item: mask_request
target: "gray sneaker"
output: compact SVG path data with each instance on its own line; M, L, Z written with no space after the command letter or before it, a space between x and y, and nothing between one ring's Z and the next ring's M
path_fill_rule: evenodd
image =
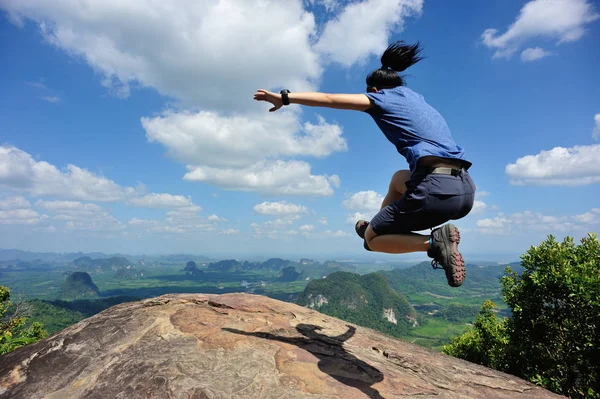
M427 253L429 257L433 258L432 265L434 269L438 269L443 268L446 274L448 284L453 287L457 287L463 284L466 276L464 259L458 250L458 245L460 242L460 234L458 228L454 225L449 223L439 228L433 230L431 234L432 238L432 243Z
M367 228L369 224L369 222L364 220L359 220L355 225L355 230L358 236L363 239Z

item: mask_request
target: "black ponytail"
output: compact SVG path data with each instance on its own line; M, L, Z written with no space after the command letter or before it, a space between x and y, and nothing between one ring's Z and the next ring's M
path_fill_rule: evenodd
M407 45L402 41L396 41L386 49L381 58L382 67L372 72L367 76L366 81L367 86L374 87L378 89L391 88L404 85L404 81L398 73L403 71L421 60L420 54L421 50L419 42L413 45Z

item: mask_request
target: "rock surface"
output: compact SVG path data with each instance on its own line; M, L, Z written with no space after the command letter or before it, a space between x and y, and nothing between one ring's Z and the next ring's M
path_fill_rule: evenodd
M212 295L187 294L165 296L117 305L66 329L51 337L0 357L0 398L129 398L184 398L188 399L271 398L487 398L553 398L558 396L517 378L386 336L378 332L350 324L307 308L257 295L243 294Z

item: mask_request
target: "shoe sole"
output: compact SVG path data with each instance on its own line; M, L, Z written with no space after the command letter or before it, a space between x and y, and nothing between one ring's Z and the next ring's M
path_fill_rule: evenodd
M458 246L460 242L460 233L457 227L452 224L444 225L444 233L448 239L443 241L447 252L448 248L447 242L449 241L450 243L449 267L444 267L448 283L452 287L458 287L462 285L466 277L465 263L463 257L459 251Z

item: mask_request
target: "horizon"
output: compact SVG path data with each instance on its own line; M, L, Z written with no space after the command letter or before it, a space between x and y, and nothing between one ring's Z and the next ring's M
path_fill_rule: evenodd
M251 99L256 89L364 94L366 74L379 67L381 53L392 41L421 42L424 59L404 72L408 88L419 93L446 119L456 143L464 149L477 190L473 211L455 223L461 231L460 249L466 259L515 259L553 234L558 241L569 235L577 242L589 232L600 232L600 95L600 76L593 65L600 65L600 8L591 0L534 0L512 3L465 0L460 8L451 3L416 0L369 0L333 2L329 0L182 2L166 7L160 3L143 4L133 0L82 3L63 0L0 0L0 57L4 69L0 79L0 241L3 247L39 252L83 252L156 254L199 253L264 256L285 254L405 262L428 258L425 253L394 255L367 252L353 230L356 219L369 219L378 211L393 173L408 166L367 114L293 105L269 114L270 105Z
M362 256L358 255L351 257L344 253L316 254L288 253L287 254L277 253L192 253L133 253L111 252L87 251L49 252L29 251L13 248L0 248L0 261L21 260L17 258L8 258L4 256L3 252L8 251L19 251L32 254L71 255L95 256L95 258L120 256L136 258L151 257L188 256L192 261L194 257L202 257L217 261L229 259L242 260L265 260L275 258L280 258L295 261L302 259L306 259L318 261L358 262L363 263L397 263L408 264L424 262L430 260L425 257L418 254L405 254L408 256L400 257L388 254L374 254L377 256ZM490 254L482 255L464 254L468 263L477 264L477 262L494 262L500 264L507 264L520 261L518 256L512 256L504 254Z

